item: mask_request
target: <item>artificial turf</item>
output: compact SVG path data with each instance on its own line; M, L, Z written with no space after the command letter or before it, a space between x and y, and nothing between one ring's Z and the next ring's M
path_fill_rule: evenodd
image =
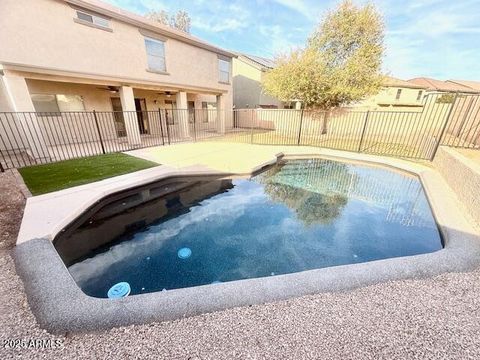
M68 160L53 163L31 166L18 169L23 178L25 183L33 195L38 195L71 187L89 183L108 178L144 169L159 165L159 164L131 156L121 153L115 153Z

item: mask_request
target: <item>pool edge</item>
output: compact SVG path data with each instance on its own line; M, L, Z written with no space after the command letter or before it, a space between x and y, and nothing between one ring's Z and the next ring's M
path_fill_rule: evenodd
M114 301L90 297L84 294L76 284L58 255L49 237L38 236L18 243L13 252L17 271L23 280L29 303L41 327L53 333L62 333L72 331L88 331L112 328L118 326L169 320L240 306L258 304L323 292L344 291L393 280L429 277L452 271L469 271L480 265L480 236L471 229L456 209L455 198L448 196L439 198L438 189L443 190L441 180L429 169L418 171L402 168L402 162L385 164L379 160L373 162L380 166L394 167L402 171L408 171L420 177L434 216L440 230L445 237L445 247L433 253L318 269L270 277L241 280L225 283L137 295ZM287 159L300 156L278 153L272 160L257 166L250 174L274 163L283 156ZM201 175L222 173L205 169ZM352 159L332 155L338 161L347 161ZM329 158L329 155L312 154L305 156ZM372 160L360 160L357 155L353 161L368 162ZM168 174L172 175L174 171L166 171L162 178ZM143 179L146 184L149 179Z

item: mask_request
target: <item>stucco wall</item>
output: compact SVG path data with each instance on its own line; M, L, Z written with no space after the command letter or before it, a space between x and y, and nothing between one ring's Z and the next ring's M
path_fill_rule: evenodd
M394 111L422 111L422 106L423 97L426 92L422 89L416 89L400 87L385 87L380 90L378 94L368 97L368 98L353 105L353 107L360 108L367 110ZM400 99L396 100L396 94L399 89L403 90L401 91ZM419 91L422 91L422 95L418 101L417 99Z
M260 105L274 105L279 107L277 108L283 108L283 103L277 99L274 98L263 93L261 86L261 82L263 74L261 70L251 65L240 59L233 59L233 65L232 69L233 77L233 87L234 99L233 101L236 109L254 108Z
M166 69L169 75L147 72L147 59L143 36L137 27L112 19L110 21L111 32L91 27L74 22L75 9L62 1L50 0L36 0L33 5L32 0L3 0L0 39L1 48L0 63L10 62L83 73L91 73L116 77L138 79L165 83L190 85L227 90L231 90L231 85L218 83L218 61L216 53L168 37L165 44Z
M480 165L458 153L455 149L441 146L438 150L433 163L438 170L442 175L461 201L464 206L477 225L480 226Z
M112 140L118 138L114 117L111 112L113 109L111 99L119 97L118 93L112 93L104 86L68 83L27 79L27 84L30 94L50 94L77 95L82 97L86 113L66 113L59 116L38 116L37 121L44 140L47 145L58 145L85 142L99 141L98 131L91 111L96 110L101 135L103 140ZM163 132L160 126L160 117L162 116L162 124L166 127L164 116L157 113L157 109L172 109L172 105L166 105L165 100L175 101L175 94L168 97L161 92L152 90L134 89L135 98L145 99L147 114L143 115L148 119L146 127L151 135L159 135ZM27 143L22 137L22 132L16 115L9 114L0 116L0 150L23 149ZM195 110L197 130L204 129L210 129L215 130L217 118L215 110L211 110L206 113L202 111L202 102L216 103L216 95L202 94L187 94L187 101L193 101L197 110ZM168 126L173 136L179 135L178 123ZM226 116L226 129L232 128L232 116ZM124 116L133 116L133 114L127 114ZM232 106L227 101L227 106ZM181 110L176 110L178 115ZM30 116L20 114L19 116Z

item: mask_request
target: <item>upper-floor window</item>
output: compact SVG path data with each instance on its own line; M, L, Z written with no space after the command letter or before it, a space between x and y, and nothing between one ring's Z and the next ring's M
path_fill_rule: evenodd
M420 101L422 96L423 92L421 89L418 93L417 97L417 101Z
M155 39L145 37L145 44L147 56L147 62L149 71L150 70L164 72L166 71L165 54L165 42Z
M226 60L227 59L218 58L219 79L219 82L225 83L229 83L230 79L230 61Z
M109 20L96 15L90 14L89 13L77 10L77 17L79 20L87 22L101 27L108 28L109 28Z
M403 89L398 89L396 95L396 100L399 100L401 96L402 90Z

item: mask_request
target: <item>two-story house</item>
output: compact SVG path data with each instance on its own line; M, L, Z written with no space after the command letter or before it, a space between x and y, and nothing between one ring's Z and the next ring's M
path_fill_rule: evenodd
M111 126L101 126L105 138L124 138L130 144L134 145L140 142L142 136L152 136L161 130L151 112L164 108L169 126L175 127L182 136L188 137L190 117L174 116L174 109L206 109L231 110L233 105L231 78L232 59L235 55L188 34L96 0L3 0L1 5L0 58L0 112L35 112L42 115L22 119L28 129L37 130L46 135L39 139L33 139L26 135L28 144L41 148L52 142L82 140L82 121L92 121L71 112L95 111L100 112L115 112L111 119ZM64 132L60 131L65 122L74 123L79 131ZM232 126L231 119L222 119L219 123L219 131ZM137 111L137 116L123 116L126 111ZM52 135L53 129L60 129L56 134ZM209 122L208 117L201 122Z
M364 110L395 111L422 111L424 97L426 93L426 87L420 84L416 84L396 78L388 76L385 76L382 87L378 93L352 105L352 107L366 109Z
M236 109L253 108L283 108L283 102L265 94L261 87L261 83L264 73L274 67L274 61L263 57L244 54L238 54L238 57L233 60L233 84L234 104Z

